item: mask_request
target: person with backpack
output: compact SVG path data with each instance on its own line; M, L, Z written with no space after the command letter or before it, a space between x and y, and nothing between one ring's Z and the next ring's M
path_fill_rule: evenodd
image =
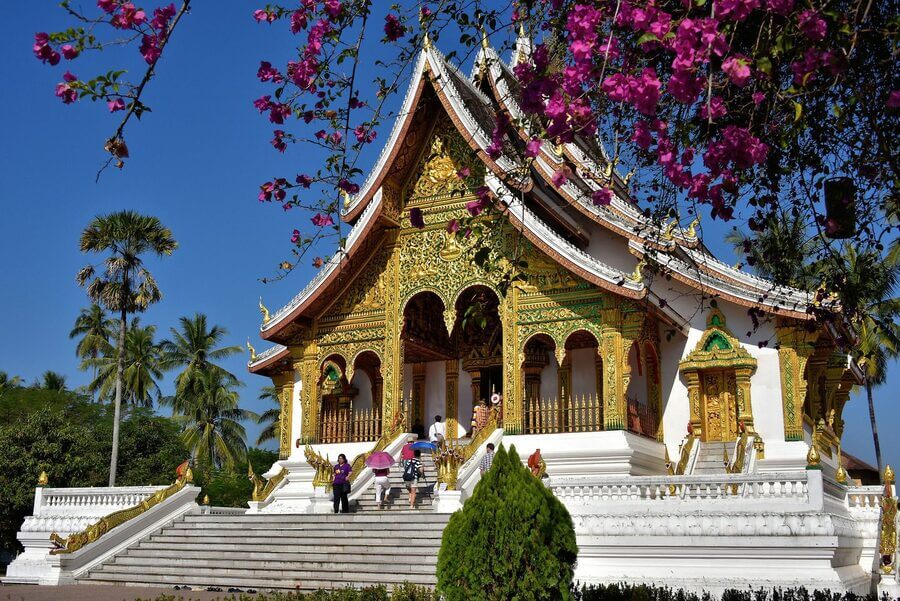
M418 486L418 480L423 474L423 470L420 458L421 456L421 450L415 449L413 458L405 463L402 479L406 488L409 492L409 508L414 510Z
M415 438L413 436L409 436L405 445L402 447L400 456L401 458L401 465L405 468L406 463L414 458L414 451L412 447L413 443L415 442Z

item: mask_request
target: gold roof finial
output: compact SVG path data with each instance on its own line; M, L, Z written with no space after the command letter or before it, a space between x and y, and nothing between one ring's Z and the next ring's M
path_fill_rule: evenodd
M848 475L843 465L842 455L842 451L840 445L838 445L837 454L838 468L836 472L835 477L836 481L841 484L846 484L848 479Z
M246 345L250 354L250 360L251 362L256 361L257 357L256 351L254 347L252 346L248 336L247 340Z
M210 500L208 495L206 493L203 498L202 503L203 505L208 506L210 505Z
M666 241L670 241L674 239L674 230L678 223L677 218L672 218L665 226L661 234L661 238Z
M885 468L883 475L883 480L885 484L894 482L895 474L891 466L888 464Z
M349 207L351 203L351 198L349 194L344 190L341 190L340 193L343 199L343 206L345 209L349 208Z
M261 296L260 295L259 302L259 309L262 315L263 319L262 321L263 325L267 325L271 318L270 312L263 303Z
M643 271L647 264L646 259L642 257L636 266L632 274L628 275L628 279L634 282L638 282L638 283L643 281Z
M432 45L428 31L426 14L424 13L423 9L419 9L419 17L420 25L422 32L423 45L423 49L429 49Z
M42 470L38 478L38 486L43 487L48 485L49 481L48 475L46 471Z
M697 234L696 229L700 222L700 218L699 214L691 221L686 232L686 236L690 238L696 238Z
M490 46L489 38L486 30L483 24L479 24L479 29L481 33L481 45L483 49L487 50Z
M810 446L809 450L807 454L807 469L821 469L820 466L821 457L816 447L815 440L813 440Z

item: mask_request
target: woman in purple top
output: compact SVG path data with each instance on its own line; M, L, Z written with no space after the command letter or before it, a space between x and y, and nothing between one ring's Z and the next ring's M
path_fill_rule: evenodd
M344 454L338 454L338 462L334 467L333 490L333 501L334 513L338 513L340 508L343 513L349 513L349 504L348 495L350 491L350 484L349 479L352 469Z

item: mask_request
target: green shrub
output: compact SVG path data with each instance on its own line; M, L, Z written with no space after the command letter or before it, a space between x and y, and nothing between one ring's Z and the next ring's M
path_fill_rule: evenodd
M493 460L492 467L485 475L461 510L452 515L443 535L437 566L438 591L449 601L567 600L573 598L572 587L573 569L577 555L577 546L571 517L563 504L522 464L514 446L507 452L502 445Z

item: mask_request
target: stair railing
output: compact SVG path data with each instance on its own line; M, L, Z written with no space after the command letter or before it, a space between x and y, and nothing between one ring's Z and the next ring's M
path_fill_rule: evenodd
M496 447L501 442L504 432L500 424L498 411L493 411L485 427L480 430L467 445L457 447L460 459L452 458L454 465L448 462L448 475L445 480L455 480L455 485L452 489L447 481L447 490L458 490L462 492L461 499L465 500L471 493L480 478L480 464L485 455L487 444L492 442ZM440 467L437 456L434 461L440 475Z

